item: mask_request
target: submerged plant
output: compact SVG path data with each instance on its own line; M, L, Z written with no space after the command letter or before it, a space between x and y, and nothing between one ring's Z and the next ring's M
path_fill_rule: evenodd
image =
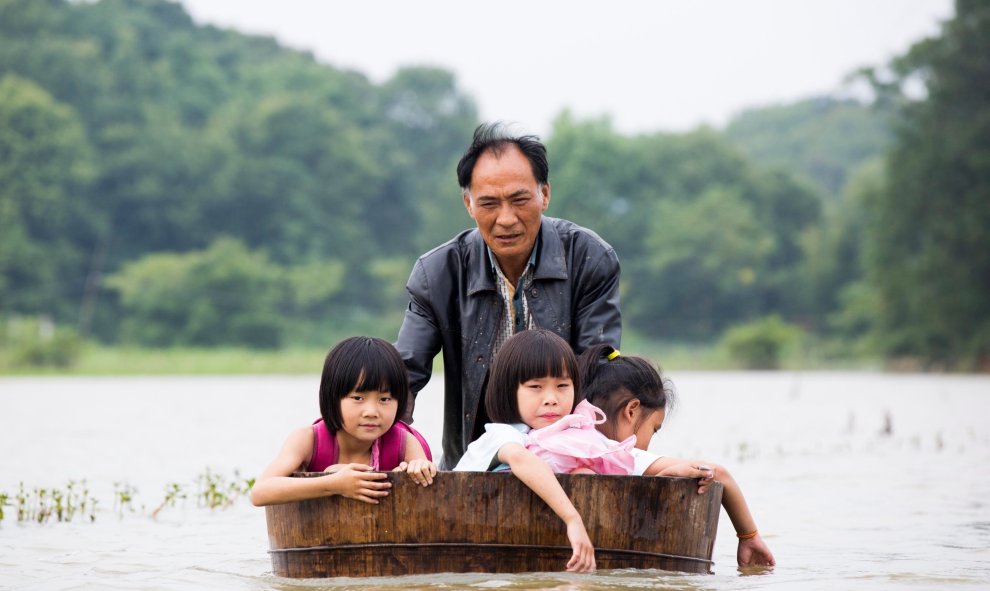
M249 493L255 482L254 478L242 478L238 470L234 471L233 478L229 480L225 477L207 468L197 479L200 487L198 497L200 505L212 509L229 507L237 500Z
M7 492L0 491L0 525L5 517L4 508L6 506L11 506Z
M69 481L64 490L59 488L34 488L29 494L25 489L24 483L21 482L12 503L11 498L6 492L0 493L0 522L5 516L3 507L8 506L16 508L16 518L18 523L35 522L42 524L52 520L59 522L71 521L76 515L88 516L91 522L95 519L95 511L96 499L89 496L89 491L84 482ZM81 491L76 487L82 485Z
M32 488L29 493L24 483L20 482L16 493L12 495L0 490L0 524L6 516L5 508L11 507L18 523L29 523L68 522L78 517L89 522L95 521L99 500L92 496L85 480L71 480L62 488ZM210 469L206 470L196 478L199 488L197 493L198 505L212 509L229 507L249 493L255 482L255 478L243 478L236 469L231 478ZM145 508L142 503L139 511L135 504L138 492L137 488L125 482L113 482L113 510L120 519L127 513L145 513ZM175 507L179 500L185 500L189 495L189 486L172 481L165 486L165 495L161 503L147 515L154 519L165 507Z
M122 518L125 508L132 513L135 512L133 504L134 497L137 492L136 488L126 483L114 482L114 509L118 516Z
M20 523L27 521L29 519L30 513L28 506L28 498L24 488L24 484L22 481L19 485L19 489L16 496L17 520Z
M174 507L177 500L181 499L183 500L187 498L187 495L182 486L178 483L166 483L165 490L165 496L163 500L156 509L153 510L150 516L154 519L157 518L158 513L166 507Z
M95 520L95 511L96 499L91 496L85 480L77 482L70 479L66 486L66 492L64 496L65 502L64 506L60 511L60 516L59 521L63 520L61 517L64 513L65 521L70 521L78 514L81 516L89 518L91 522ZM81 491L76 487L81 487Z
M43 488L41 489L34 489L36 505L34 516L38 523L43 523L47 522L52 512L53 507L50 505L48 490Z

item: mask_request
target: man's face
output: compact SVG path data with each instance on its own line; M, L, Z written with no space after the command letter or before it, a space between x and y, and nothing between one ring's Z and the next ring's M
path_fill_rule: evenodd
M548 205L550 197L550 185L539 185L534 177L530 163L517 147L510 145L498 157L491 151L483 153L478 159L473 170L469 194L464 196L464 203L470 216L475 220L482 236L505 272L522 271L538 236L542 214Z

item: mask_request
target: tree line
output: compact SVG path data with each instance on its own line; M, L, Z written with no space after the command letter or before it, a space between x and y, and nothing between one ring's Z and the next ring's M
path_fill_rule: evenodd
M155 346L328 344L335 335L361 331L393 339L404 307L404 283L415 256L469 226L456 185L454 166L479 119L475 103L443 68L407 67L382 84L280 46L273 40L195 24L180 5L162 0L71 2L61 0L0 0L0 316L48 318L93 340ZM968 367L990 358L987 139L986 67L987 9L961 0L941 36L921 43L887 67L859 73L877 89L875 102L824 97L742 113L724 131L705 128L682 134L621 135L606 118L580 120L563 111L547 135L553 192L550 213L591 227L615 247L623 264L623 314L628 329L652 339L711 342L738 325L778 316L847 357L871 352ZM901 87L920 78L929 92L913 99Z

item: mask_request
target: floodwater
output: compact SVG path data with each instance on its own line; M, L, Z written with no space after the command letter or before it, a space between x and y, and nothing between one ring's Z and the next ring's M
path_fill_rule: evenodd
M592 574L442 575L361 579L291 580L272 576L263 509L254 508L243 496L226 509L209 509L196 501L197 479L208 469L233 481L236 469L243 476L255 476L273 458L289 430L310 423L318 414L317 375L294 377L0 378L0 494L7 493L6 517L0 524L0 589L243 589L247 590L384 589L650 589L731 590L773 587L783 589L990 589L990 377L849 373L693 373L672 374L681 400L652 444L658 453L707 459L727 466L740 484L779 566L770 571L739 572L735 564L735 535L723 512L715 547L713 576L627 570ZM65 488L69 480L82 481L98 502L92 520L18 522L14 500L21 482L28 496L36 488ZM440 381L434 380L417 403L416 424L438 450L441 408ZM188 497L150 517L174 482ZM132 503L117 504L121 490L134 494Z

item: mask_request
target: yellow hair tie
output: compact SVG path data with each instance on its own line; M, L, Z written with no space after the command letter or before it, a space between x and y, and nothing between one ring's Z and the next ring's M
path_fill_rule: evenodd
M607 358L610 362L611 361L620 356L620 351L618 350L613 350L613 352L608 355Z
M753 538L757 536L758 534L758 530L753 530L752 532L741 534L737 534L737 538L741 540L745 540Z

